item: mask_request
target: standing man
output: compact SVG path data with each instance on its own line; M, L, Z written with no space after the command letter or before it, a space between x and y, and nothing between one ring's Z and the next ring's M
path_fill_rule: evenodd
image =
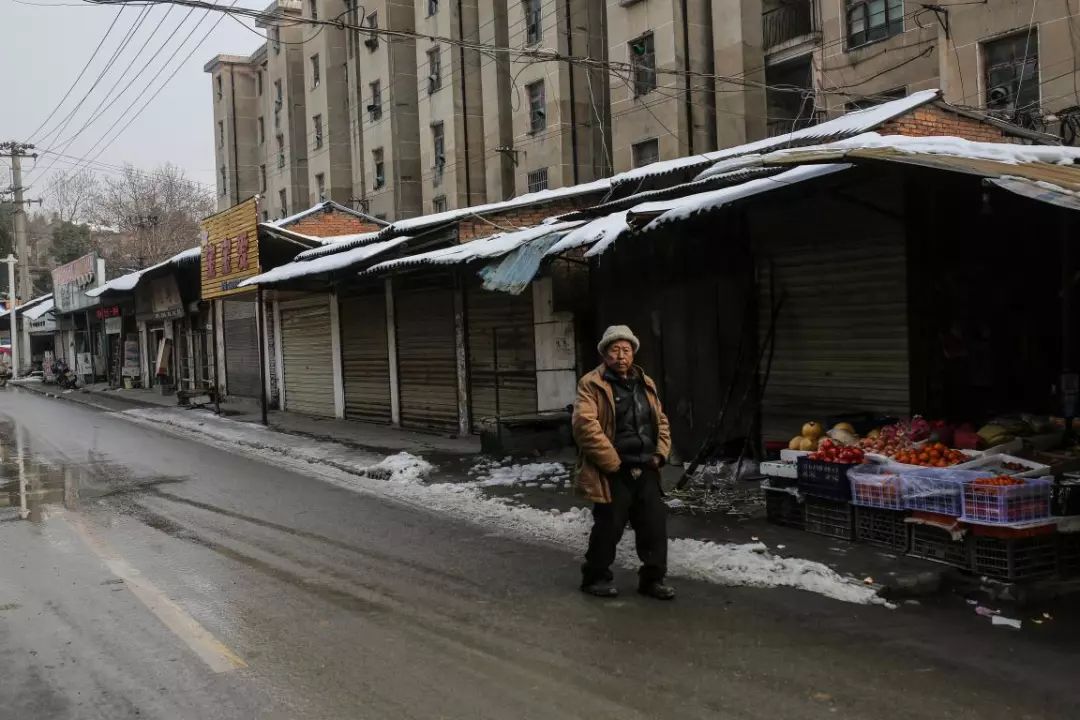
M666 462L670 449L670 427L659 400L655 383L633 361L641 343L628 326L622 325L608 327L597 347L604 363L579 380L572 422L574 438L578 448L576 479L578 487L593 504L594 522L582 571L581 591L599 597L614 597L618 595L610 568L627 521L635 531L637 555L641 561L638 592L660 600L673 600L676 591L663 583L667 568L666 508L662 499L659 469Z

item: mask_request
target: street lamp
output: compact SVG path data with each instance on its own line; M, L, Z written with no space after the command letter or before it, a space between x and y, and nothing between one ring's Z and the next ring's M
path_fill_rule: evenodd
M2 262L7 263L8 269L9 299L9 313L11 352L11 377L15 380L18 376L19 361L18 348L18 337L16 311L15 276L15 267L18 261L14 255L10 253Z

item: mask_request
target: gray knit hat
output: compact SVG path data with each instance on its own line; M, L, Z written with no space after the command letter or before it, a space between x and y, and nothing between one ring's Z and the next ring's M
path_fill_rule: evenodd
M628 326L624 325L614 325L607 328L597 346L598 352L602 354L606 351L607 347L614 342L622 340L628 341L632 346L635 353L639 351L640 342Z

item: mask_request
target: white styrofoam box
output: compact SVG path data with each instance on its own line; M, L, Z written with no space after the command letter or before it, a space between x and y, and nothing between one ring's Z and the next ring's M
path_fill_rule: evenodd
M997 474L1011 475L1018 477L1040 477L1048 474L1051 467L1033 461L1006 454L993 454L976 458L969 462L954 466L960 469L983 470ZM1024 466L1027 470L1020 471L1001 468L1003 462L1009 462Z
M786 478L797 478L797 465L793 463L765 461L761 463L759 467L761 474L771 477Z
M781 461L795 463L800 456L810 455L810 451L801 451L786 449L780 450L780 457Z

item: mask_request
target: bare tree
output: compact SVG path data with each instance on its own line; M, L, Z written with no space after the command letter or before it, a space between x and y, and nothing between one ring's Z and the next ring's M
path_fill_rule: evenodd
M96 175L87 168L73 173L54 176L45 191L48 208L56 213L60 221L74 223L84 221L88 218L91 204L100 189Z
M186 178L183 169L171 164L166 164L150 172L141 172L128 164L119 178L103 178L93 204L92 219L99 224L117 229L118 233L102 240L101 252L111 267L143 268L199 243L199 220L214 211L214 197L208 189Z

